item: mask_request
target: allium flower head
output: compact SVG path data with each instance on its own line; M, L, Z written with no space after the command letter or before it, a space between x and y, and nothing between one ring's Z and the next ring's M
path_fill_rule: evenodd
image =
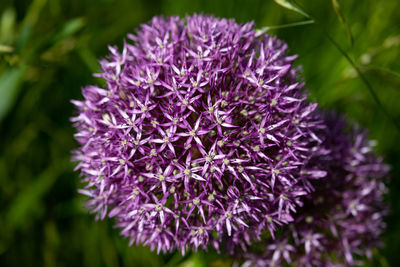
M232 20L214 18L210 16L196 15L181 19L177 17L156 17L149 23L144 25L134 34L130 34L121 51L116 47L109 47L110 57L100 62L103 72L97 75L106 81L106 87L89 86L82 89L84 101L72 101L78 107L78 114L73 120L78 132L75 136L81 147L75 151L75 159L87 185L81 192L89 196L88 206L102 219L107 215L115 218L117 225L131 241L164 251L205 248L211 243L217 250L223 245L231 248L237 245L243 246L267 231L272 236L278 226L290 222L300 199L311 191L309 180L323 177L325 172L305 166L320 140L314 132L322 127L318 117L314 112L316 105L308 102L298 78L298 69L292 65L295 56L287 56L287 44L261 32L256 32L252 23L241 25Z
M324 135L325 139L321 147L311 159L309 164L316 165L324 169L328 175L322 180L311 182L316 190L305 197L304 206L298 211L293 222L282 231L281 235L274 240L263 241L262 255L249 254L249 263L255 266L283 266L288 263L297 266L352 266L361 264L361 256L372 256L371 249L381 245L379 238L385 227L383 220L388 211L383 202L383 194L387 191L384 180L389 168L382 163L382 159L377 157L373 151L374 142L368 140L366 133L355 127L349 130L347 124L344 119L334 115L330 115L325 117L326 129Z

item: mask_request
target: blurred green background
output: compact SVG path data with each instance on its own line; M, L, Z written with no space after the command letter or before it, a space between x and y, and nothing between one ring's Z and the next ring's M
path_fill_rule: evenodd
M0 0L0 266L214 266L227 265L229 261L216 259L216 255L193 253L184 258L178 255L157 255L142 247L128 247L127 241L119 237L117 229L113 229L111 220L97 222L83 208L84 197L76 193L80 185L78 174L73 172L74 163L70 163L70 151L77 145L72 136L74 132L69 121L74 109L69 99L82 99L80 88L86 84L100 83L91 74L100 70L96 60L107 55L107 44L121 45L126 34L155 15L183 15L198 12L234 18L241 23L254 20L258 28L306 21L305 17L270 0L233 1L127 0ZM311 92L311 98L319 102L321 107L336 110L369 129L371 137L378 141L377 150L392 167L387 202L392 206L392 214L387 219L388 229L383 237L384 248L374 251L374 257L365 266L399 266L400 256L400 136L394 122L400 123L400 5L398 0L340 0L302 1L297 2L317 23L293 27L272 27L269 32L288 42L292 53L300 55L296 63L304 67L304 77ZM358 69L358 73L331 40L338 44ZM378 104L371 93L372 88L383 104Z

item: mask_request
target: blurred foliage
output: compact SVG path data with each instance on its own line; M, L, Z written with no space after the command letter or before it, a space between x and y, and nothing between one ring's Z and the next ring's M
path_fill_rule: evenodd
M165 0L1 0L0 9L0 266L229 266L231 261L214 253L192 253L184 257L179 254L158 255L142 247L129 247L128 242L120 237L117 229L113 229L111 220L97 222L83 208L84 198L75 192L80 185L78 174L73 172L74 164L70 162L70 151L77 146L72 137L74 131L69 120L73 113L73 107L69 99L82 99L80 87L98 82L91 74L100 70L96 60L107 55L107 44L121 45L126 34L155 15L183 15L197 12L235 18L239 22L254 20L259 28L270 26L268 31L289 43L292 52L299 55L297 63L303 66L305 78L313 99L319 102L321 107L336 110L369 129L371 136L379 142L377 149L392 167L392 178L388 183L390 190L387 199L392 208L392 214L387 219L388 229L383 238L385 248L374 251L374 258L367 262L366 266L395 266L400 260L400 174L400 135L393 122L400 122L400 64L400 5L398 0L375 1L339 0L312 1L258 0L243 1L235 0L205 0L199 1ZM377 104L360 75L364 76L383 105ZM333 43L333 39L360 71L359 74ZM305 15L313 19L315 23L307 23Z

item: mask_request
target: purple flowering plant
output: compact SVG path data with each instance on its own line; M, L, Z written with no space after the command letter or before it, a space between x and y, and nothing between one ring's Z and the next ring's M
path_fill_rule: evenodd
M72 120L77 130L75 137L81 146L73 152L86 185L80 192L88 196L87 206L98 218L113 217L123 236L129 237L130 243L142 244L163 252L180 250L183 254L191 249L214 247L217 251L242 252L247 263L261 266L294 262L298 265L315 265L328 260L327 250L345 259L341 262L354 264L353 254L362 254L365 241L371 246L375 244L383 228L382 216L386 213L381 203L381 197L385 190L383 183L374 179L384 177L387 169L373 154L363 133L344 134L341 119L327 119L307 97L307 93L299 76L300 70L292 64L296 56L289 56L286 44L262 31L256 31L253 22L241 25L231 20L202 15L192 15L182 19L177 17L156 17L129 36L121 51L116 47L109 47L110 56L100 61L102 72L95 75L106 80L106 87L88 86L81 89L85 100L73 102L79 111ZM255 252L250 246L262 243L263 252ZM333 197L320 201L327 193Z
M312 181L313 192L305 197L304 206L299 210L294 221L286 227L278 238L263 241L261 247L257 253L249 253L245 256L247 260L245 267L249 264L256 266L281 266L287 264L291 264L295 266L348 266L361 265L360 256L372 257L372 248L378 247L382 245L378 238L385 228L383 217L388 214L388 209L383 203L383 196L387 190L383 180L388 172L388 167L382 163L382 158L378 158L373 151L374 141L368 141L366 132L354 126L350 128L345 119L336 115L329 114L324 116L324 121L327 127L324 131L324 140L320 148L314 155L309 164L318 166L327 172L327 177L321 180Z

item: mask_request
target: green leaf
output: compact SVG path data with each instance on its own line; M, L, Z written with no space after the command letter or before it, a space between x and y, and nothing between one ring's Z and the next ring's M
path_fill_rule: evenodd
M62 28L55 37L53 41L57 42L68 37L73 35L81 29L86 23L84 18L82 17L77 17L79 18L75 18L66 22Z
M372 65L367 65L363 67L362 70L377 70L382 72L387 73L395 77L400 78L400 73L393 71L392 69L380 66Z
M185 261L178 266L180 267L206 267L206 264L203 257L200 256L200 253L196 252L198 253L193 253L192 256Z
M328 39L345 58L348 62L353 68L356 72L361 81L364 83L371 95L375 102L385 115L386 117L390 119L397 130L400 134L400 123L390 114L381 101L372 85L371 84L367 79L360 69L351 58L335 40L326 32L325 33L325 34Z
M47 2L47 0L34 0L30 5L27 12L21 25L21 29L18 37L18 41L17 48L19 49L23 49L30 39L34 28L40 17L40 14L42 11Z
M176 266L185 259L183 255L182 257L182 254L178 251L179 252L175 252L171 259L166 263L165 267L172 267Z
M274 0L277 4L285 8L296 12L308 18L310 18L310 16L304 11L297 6L293 1L289 0Z
M92 73L96 73L100 71L100 66L96 57L91 50L86 47L83 47L77 51L81 59Z
M1 45L0 43L0 53L12 53L14 50L14 48L10 46L5 45Z
M14 68L10 69L2 73L0 77L0 122L6 114L10 107L13 105L23 81L23 78L26 71L26 66L21 66Z
M16 13L14 8L7 8L3 13L0 22L0 42L3 44L10 44L14 38L15 32Z
M350 46L353 46L353 37L350 28L341 11L340 6L338 0L330 0L332 1L332 5L335 12L340 21L343 25L344 27L349 40Z
M18 194L13 202L10 206L7 218L9 225L19 226L28 218L30 214L31 208L38 205L38 203L42 198L50 189L51 187L57 179L66 169L70 167L69 158L61 159L57 162L59 164L50 163L49 167L39 174L36 180L26 186L24 190Z

